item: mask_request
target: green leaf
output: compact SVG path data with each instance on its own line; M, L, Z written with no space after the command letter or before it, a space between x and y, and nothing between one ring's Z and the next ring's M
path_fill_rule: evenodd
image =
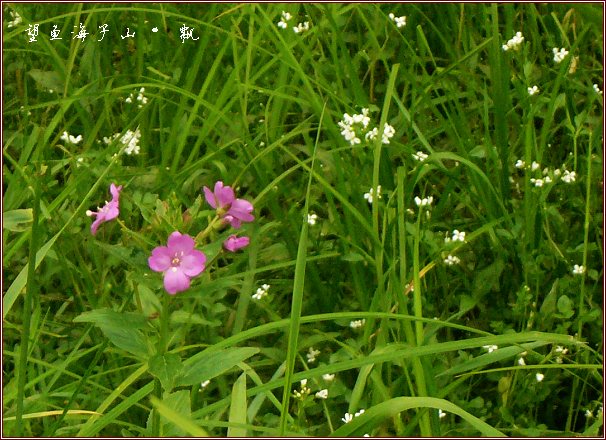
M28 73L34 80L39 87L46 90L51 89L57 91L64 90L64 82L61 78L58 72L52 71L43 71L39 69L31 69Z
M157 398L152 396L151 401L155 409L159 412L161 416L170 421L177 426L188 435L195 437L209 437L208 433L194 422L189 414L187 417L175 410L163 401L158 400Z
M149 359L149 372L157 378L159 379L165 392L170 392L174 387L175 380L181 375L183 369L183 365L179 356L173 353L166 353L163 355L155 355Z
M233 426L230 424L246 424L247 407L246 396L246 373L242 373L232 387L231 402L229 417L229 424L227 434L228 437L247 437L247 432L246 428Z
M567 295L562 295L557 302L557 308L559 312L563 317L567 319L573 316L574 312L573 307L573 303Z
M200 383L205 380L211 379L229 370L241 362L258 353L260 349L253 347L248 347L244 348L233 348L216 351L210 353L202 352L186 360L183 364L183 369L185 373L176 381L176 386L189 386Z
M33 210L30 208L26 209L19 209L8 211L3 213L2 222L3 220L3 228L7 229L14 232L21 232L26 230L30 227L29 225L33 220Z
M182 390L174 393L165 394L163 398L162 403L173 410L178 414L185 418L191 418L191 407L190 394L189 390ZM163 437L182 437L187 436L188 431L183 428L179 420L172 417L170 415L161 413L162 417L162 426L161 431Z
M139 314L123 312L117 312L110 309L96 309L82 314L74 318L74 322L90 322L99 327L106 337L116 346L140 358L146 359L150 354L143 334L139 329L144 328L146 324L146 318Z

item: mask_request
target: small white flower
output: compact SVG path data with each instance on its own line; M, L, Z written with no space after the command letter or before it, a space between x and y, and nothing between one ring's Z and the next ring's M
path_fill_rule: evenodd
M584 266L575 264L573 268L572 273L575 275L581 275L585 273L585 268Z
M381 185L379 185L378 184L376 194L373 188L370 188L368 192L364 194L364 198L368 201L368 203L372 204L375 197L378 199L382 199L381 192Z
M384 129L384 131L382 137L382 143L385 144L390 144L390 139L394 136L395 132L395 129L390 125L386 123Z
M329 398L328 397L328 391L327 389L323 389L319 391L314 395L318 398L325 399Z
M75 145L81 142L83 138L82 139L82 135L79 135L76 137L64 131L60 139L64 141Z
M318 216L314 213L310 214L308 214L308 218L307 220L309 225L315 225L318 218Z
M365 140L367 141L371 141L375 139L378 135L378 128L376 127L369 131L365 134Z
M358 320L354 320L350 322L349 326L353 329L361 328L365 323L365 319L362 319Z
M537 382L539 382L543 381L544 377L545 376L541 373L536 373L535 377L536 377Z
M566 49L562 48L558 50L558 48L553 48L552 51L554 55L553 61L557 64L561 63L564 59L569 53Z
M302 379L300 382L302 388L305 387L306 387L307 383L307 379Z
M353 415L356 417L357 417L363 414L366 411L363 409L361 409Z
M277 26L283 29L286 29L288 26L287 22L292 18L291 14L287 12L283 11L282 12L281 19L278 23Z
M417 195L414 200L416 205L420 207L430 206L432 204L433 200L433 196L429 196L431 197L420 199Z
M542 187L544 184L544 180L542 179L537 179L531 178L530 181L532 183L536 186L534 187Z
M321 353L319 350L315 350L313 347L309 347L308 353L306 355L308 362L309 363L311 363L315 362L317 356Z
M466 233L461 231L461 232L455 229L452 234L452 241L459 241L464 242Z
M456 257L458 256L448 255L448 256L445 260L444 258L444 263L449 266L452 266L460 263L460 258Z
M295 27L293 29L294 32L298 34L303 32L309 30L309 22L305 21L307 22L300 23Z
M420 162L421 162L425 161L428 157L428 155L422 151L417 151L417 152L412 154L412 157L416 160Z
M259 300L266 296L270 287L271 286L267 284L263 284L260 288L257 289L255 294L252 295L252 299Z
M127 130L127 132L121 137L120 142L126 147L124 151L127 155L135 155L139 154L140 149L139 142L141 135L139 128L137 127L136 131Z
M534 96L534 95L539 93L539 89L535 84L533 87L529 87L527 88L529 96Z
M568 349L561 346L556 346L555 350L553 350L557 353L564 355L568 353Z
M440 419L444 417L446 417L447 413L442 410L443 409L438 409L438 415Z
M534 171L535 171L540 168L540 164L535 161L533 161L531 165L531 170Z
M593 416L593 415L592 411L591 411L587 409L586 411L585 409L585 414L584 412L586 418L592 418Z
M497 350L498 348L498 346L496 345L486 345L482 347L488 351L488 353L492 353L492 352Z
M202 389L206 388L210 383L210 380L206 380L200 383L202 384L200 385Z
M342 419L342 420L344 423L348 423L352 421L353 419L353 415L347 412Z
M22 19L20 15L15 11L9 11L10 14L13 19L13 20L8 22L7 25L8 28L10 28L14 27L18 25L22 22Z
M518 365L523 366L527 365L526 364L525 361L523 357L520 357L518 360Z
M557 169L554 170L554 175L555 177L559 177L561 173L560 169L555 168Z
M330 382L334 380L335 376L335 374L327 374L329 373L322 375L322 377L326 382Z
M517 32L506 44L501 47L505 51L511 50L509 49L517 50L524 40L524 38L521 32Z
M600 89L598 85L594 83L593 86L594 91L599 95L602 95L603 93Z
M399 28L406 26L406 16L404 16L396 17L395 14L391 13L390 12L389 17L390 19L395 22L396 26Z
M571 172L565 169L561 179L566 183L571 183L575 181L576 179L576 173L573 171Z

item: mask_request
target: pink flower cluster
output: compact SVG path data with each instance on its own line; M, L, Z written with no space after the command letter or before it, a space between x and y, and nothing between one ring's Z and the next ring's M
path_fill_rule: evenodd
M188 289L192 278L198 276L205 270L207 257L203 252L195 249L195 241L191 236L175 231L168 237L167 246L160 246L153 249L152 254L148 259L148 264L151 269L164 274L164 287L169 294L173 295ZM222 181L217 181L213 191L204 186L205 198L211 207L215 209L225 225L229 224L237 230L241 227L242 222L250 222L254 220L252 203L242 199L236 199L233 189L228 186L224 186ZM123 186L116 186L113 182L109 187L112 198L103 208L98 208L98 212L87 211L87 215L96 218L91 227L91 231L94 236L102 223L118 218L119 212L119 196ZM223 243L224 249L230 252L235 252L247 246L250 241L249 237L232 234Z

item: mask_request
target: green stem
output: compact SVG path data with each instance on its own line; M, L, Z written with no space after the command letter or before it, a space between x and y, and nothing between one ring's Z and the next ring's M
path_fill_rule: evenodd
M201 244L203 241L210 233L214 228L217 223L223 219L220 215L216 215L213 219L203 231L196 235L195 240L196 244Z
M157 348L157 355L163 355L167 352L168 346L168 337L170 314L170 305L169 298L165 295L161 296L162 310L160 316L160 331ZM152 436L157 437L161 436L160 429L160 415L154 408L153 412L152 427ZM164 395L160 381L156 377L155 382L155 394L160 401Z
M33 178L33 184L34 196L32 229L30 242L27 278L27 285L24 298L23 315L22 334L18 370L17 398L16 407L16 437L22 436L23 431L22 414L23 416L25 386L28 354L29 350L30 326L31 321L33 296L37 293L37 289L35 275L36 262L35 261L38 248L39 228L40 195L39 180Z

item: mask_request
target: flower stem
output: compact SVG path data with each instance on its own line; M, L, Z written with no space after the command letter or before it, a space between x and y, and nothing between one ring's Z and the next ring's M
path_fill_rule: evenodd
M161 296L162 310L160 316L160 331L157 348L157 355L161 356L165 354L168 348L168 334L170 315L170 307L169 298L165 295ZM152 428L152 436L157 437L161 437L160 420L160 415L155 408L153 411ZM162 386L159 379L155 378L155 393L158 399L162 400L163 394Z
M219 222L222 218L218 215L216 215L213 219L203 231L196 235L195 240L197 244L202 244L202 240L204 240L210 233L213 229L217 222Z

